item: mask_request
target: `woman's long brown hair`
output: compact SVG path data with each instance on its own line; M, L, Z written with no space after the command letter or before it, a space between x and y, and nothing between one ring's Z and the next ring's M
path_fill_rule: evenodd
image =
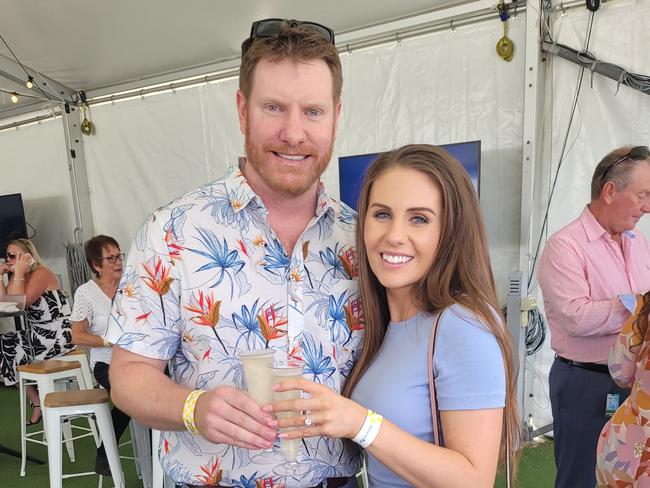
M364 242L364 229L372 186L381 175L393 168L406 168L419 171L440 189L443 208L441 234L435 259L429 271L414 290L416 304L419 310L432 314L457 303L472 311L494 335L502 352L506 376L506 397L501 459L505 460L507 435L511 463L515 469L521 431L516 398L517 367L514 358L511 338L501 315L489 257L487 240L477 195L471 180L461 164L442 148L430 145L408 145L379 156L368 169L359 197L356 242L359 259L359 274L360 292L365 314L365 336L359 357L343 389L343 395L349 397L377 353L384 338L390 317L385 289L371 270Z

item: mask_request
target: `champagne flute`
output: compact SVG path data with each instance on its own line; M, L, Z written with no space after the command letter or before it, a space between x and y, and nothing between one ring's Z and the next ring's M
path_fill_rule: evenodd
M309 470L309 466L298 461L298 455L301 439L286 439L280 438L280 445L285 458L285 462L277 466L273 471L276 475L287 477L297 477L304 476ZM292 378L302 378L303 375L304 363L292 360L292 365L271 366L273 383L278 383L284 380ZM274 392L274 402L301 398L301 390L290 390L281 392L277 391ZM277 418L289 418L299 415L299 412L277 412ZM295 428L282 428L279 432L285 432L297 429Z
M238 353L243 365L247 384L247 390L252 399L261 406L268 405L273 403L273 394L272 387L274 383L270 368L273 364L273 359L275 351L271 349L263 349L242 352ZM279 454L273 447L263 450L251 457L251 461L261 464L267 464L276 462Z

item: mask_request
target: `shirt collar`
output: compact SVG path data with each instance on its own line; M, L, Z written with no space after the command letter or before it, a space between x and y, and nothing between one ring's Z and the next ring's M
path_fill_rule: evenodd
M239 157L237 165L230 165L223 180L231 200L231 204L235 212L247 207L252 200L256 200L257 204L262 208L265 208L261 199L249 185L241 170L242 164L246 161L245 157ZM341 203L328 193L322 180L319 180L317 190L317 204L315 216L317 220L330 213L332 213L334 217L338 218L341 213Z
M585 231L590 242L596 241L597 240L604 236L609 236L609 234L597 220L587 205L580 216L579 219L582 224ZM622 235L632 239L637 236L631 231L624 231Z

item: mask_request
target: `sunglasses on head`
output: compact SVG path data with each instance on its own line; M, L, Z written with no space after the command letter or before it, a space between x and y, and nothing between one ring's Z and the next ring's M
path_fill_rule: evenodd
M334 45L335 43L334 31L328 27L318 23L309 21L300 21L292 19L288 20L279 18L271 18L253 22L251 29L250 36L242 44L242 57L252 45L254 39L275 37L279 35L282 29L283 23L291 27L295 27L300 25L309 27L318 33L328 42Z
M612 169L627 159L630 159L635 161L639 161L650 158L650 151L647 146L638 146L631 149L628 153L616 160L607 167L603 174L602 180L607 182L606 178Z

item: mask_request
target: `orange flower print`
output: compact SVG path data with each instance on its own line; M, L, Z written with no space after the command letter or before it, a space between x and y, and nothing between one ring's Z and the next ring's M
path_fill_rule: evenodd
M210 458L210 460L207 464L200 467L205 474L206 475L198 475L197 478L202 484L209 485L213 485L218 484L221 482L223 471L224 470L220 469L221 459L217 458L213 461L214 458Z
M184 248L176 243L175 238L171 228L167 230L165 236L165 240L168 249L170 261L172 265L175 265L175 262L181 259L181 255L180 253Z
M158 256L155 260L155 265L152 267L145 263L142 264L148 276L143 277L144 282L161 297L165 295L169 290L173 279L170 275L171 270L162 264L162 259Z
M358 277L359 273L357 258L355 249L351 247L346 250L341 252L338 256L341 263L346 273L350 279Z
M262 309L262 313L257 316L261 331L266 341L266 347L268 347L271 340L285 336L288 332L280 328L282 326L288 324L288 320L279 314L276 310L274 305L272 305L266 309Z
M344 346L348 343L355 331L363 330L365 326L365 318L363 308L360 299L355 299L348 302L344 307L346 323L349 331L349 337L343 345Z
M255 484L256 488L284 488L286 487L285 483L281 483L280 481L274 481L272 477L268 477L266 478L260 478L255 481L256 485Z
M229 354L224 344L218 334L216 328L220 318L219 312L221 301L215 300L212 294L206 295L201 291L198 292L198 299L193 293L189 305L184 306L185 309L198 315L191 316L190 321L201 326L206 326L210 328L226 353Z

